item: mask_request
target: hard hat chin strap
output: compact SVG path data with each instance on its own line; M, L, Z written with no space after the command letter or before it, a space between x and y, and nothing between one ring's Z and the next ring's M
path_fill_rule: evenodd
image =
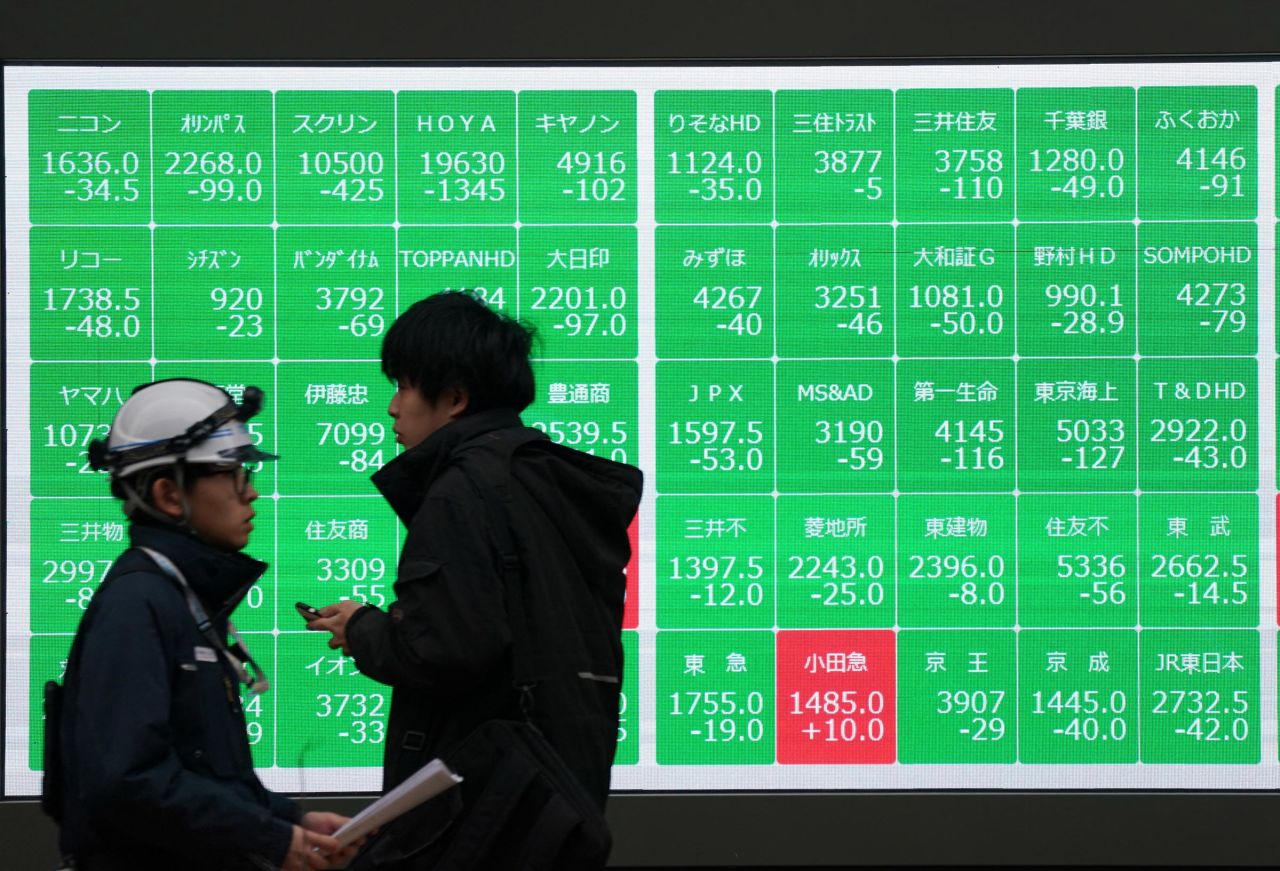
M181 518L175 518L158 510L149 500L149 494L140 493L128 478L117 479L127 497L124 508L127 515L132 516L132 509L138 509L148 516L164 524L172 526L199 536L197 531L190 525L191 507L187 497L186 480L186 464L182 462L174 463L175 471L174 480L181 502L182 514ZM154 484L154 478L148 478L148 488Z

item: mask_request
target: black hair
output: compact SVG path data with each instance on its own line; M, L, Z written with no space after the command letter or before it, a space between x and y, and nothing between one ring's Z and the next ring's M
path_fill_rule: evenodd
M529 358L535 331L519 322L495 311L470 293L462 291L442 292L414 303L394 321L383 340L381 356L382 371L391 381L405 380L430 401L435 402L445 390L456 387L465 389L469 397L465 415L496 408L509 408L519 413L534 401L535 383Z

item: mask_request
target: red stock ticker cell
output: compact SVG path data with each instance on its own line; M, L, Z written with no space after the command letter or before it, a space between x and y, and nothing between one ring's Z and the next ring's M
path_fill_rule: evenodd
M896 751L896 653L895 634L889 630L829 631L782 631L777 634L777 759L781 764L885 764L894 762Z
M627 629L634 629L638 627L639 583L640 576L639 567L639 513L637 512L628 529L628 534L630 545L630 559L625 569L626 579L625 601L622 628Z

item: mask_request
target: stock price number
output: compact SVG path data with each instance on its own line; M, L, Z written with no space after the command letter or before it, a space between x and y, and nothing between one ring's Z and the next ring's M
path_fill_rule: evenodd
M593 287L534 286L530 290L530 310L552 312L559 319L551 325L552 329L562 331L570 337L585 336L622 336L627 333L628 320L624 310L627 306L628 294L623 286L615 286L606 290Z
M939 458L939 462L950 466L958 471L995 471L1004 468L1005 460L1001 443L1004 439L1003 419L988 419L972 421L958 420L943 420L934 431L934 437L944 443L959 445L951 452Z
M689 735L700 737L706 743L748 742L755 743L765 738L765 724L763 716L765 709L764 695L756 690L744 694L733 690L716 691L678 691L670 695L672 706L669 713L674 716L699 718L699 723L690 729Z
M968 724L958 730L960 734L967 736L968 740L976 742L995 742L1003 740L1007 733L1007 724L999 712L1005 697L1004 690L939 690L936 695L935 712L940 715L968 718Z
M740 558L734 555L716 555L704 556L690 555L671 559L670 581L691 581L703 584L698 591L690 594L689 598L710 607L761 606L764 600L764 586L758 581L764 576L765 558L757 554Z
M605 422L564 420L566 421L534 421L529 425L547 434L553 442L576 448L594 456L605 449L609 449L609 458L617 462L628 462L626 444L628 440L627 424L623 421Z
M328 445L351 450L337 464L352 472L364 473L381 468L385 463L383 445L387 439L387 428L382 422L316 422L316 427L320 429L319 446Z
M320 177L327 186L319 191L320 194L343 202L378 202L384 198L383 175L385 163L382 153L377 151L356 151L339 150L335 151L300 152L299 156L300 166L299 175Z
M808 555L790 555L788 580L822 581L822 591L809 594L810 598L820 602L823 607L843 607L863 605L875 606L883 604L885 597L885 586L882 580L885 569L884 557L876 553L864 558L851 554L840 554L830 556Z
M351 585L351 594L338 597L339 600L353 600L383 608L386 603L385 585L386 563L381 557L321 557L316 560L315 578L317 582Z
M499 151L422 152L421 156L423 162L420 175L432 177L423 192L427 196L437 196L439 202L465 202L471 200L482 202L500 202L505 199L505 155Z
M350 718L350 724L343 726L347 731L337 732L338 737L348 740L353 744L379 744L385 740L385 697L379 693L318 693L316 697L315 716L320 719L331 719Z
M565 151L556 164L557 168L573 179L571 186L561 191L564 196L572 197L577 202L623 201L627 182L622 176L628 169L623 151L606 152L602 151Z
M168 164L164 171L168 176L191 177L195 187L187 190L186 194L203 202L259 202L262 197L262 182L258 177L264 167L261 153L254 151L246 152L240 159L231 151L215 152L169 151L164 155Z
M58 152L50 151L44 153L44 174L66 179L71 186L63 190L63 194L79 202L99 201L133 203L140 199L138 174L140 170L140 157L135 151L124 151L117 157L108 151L79 150Z
M315 306L317 311L352 313L336 328L358 338L381 336L385 329L384 306L385 293L382 287L336 286L316 287L317 300Z
M1049 323L1051 328L1061 330L1064 335L1097 335L1121 333L1125 326L1125 314L1121 310L1120 287L1118 283L1101 290L1096 285L1089 283L1075 284L1048 284L1044 292L1048 308L1059 310L1053 313L1057 319Z
M810 721L799 731L811 741L821 740L825 743L848 743L865 741L878 742L885 738L885 724L881 717L885 704L884 694L878 690L867 693L865 702L859 699L859 693L855 690L817 691L807 694L796 692L790 694L791 707L789 713L794 716L811 716L825 719Z
M1065 726L1052 728L1052 734L1061 736L1074 742L1122 741L1127 737L1128 722L1122 715L1127 707L1127 696L1123 690L1115 690L1105 697L1097 690L1057 690L1050 693L1036 691L1032 694L1033 702L1032 715L1056 714L1071 717Z

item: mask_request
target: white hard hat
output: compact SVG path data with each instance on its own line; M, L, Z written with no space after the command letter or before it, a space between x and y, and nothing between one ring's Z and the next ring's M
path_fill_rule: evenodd
M255 387L246 387L242 404L237 404L227 392L209 383L193 379L170 379L139 386L116 414L107 440L97 440L89 446L89 459L94 468L108 470L114 477L124 477L145 469L179 462L213 464L257 461L278 458L257 448L244 423L261 409L262 391Z

